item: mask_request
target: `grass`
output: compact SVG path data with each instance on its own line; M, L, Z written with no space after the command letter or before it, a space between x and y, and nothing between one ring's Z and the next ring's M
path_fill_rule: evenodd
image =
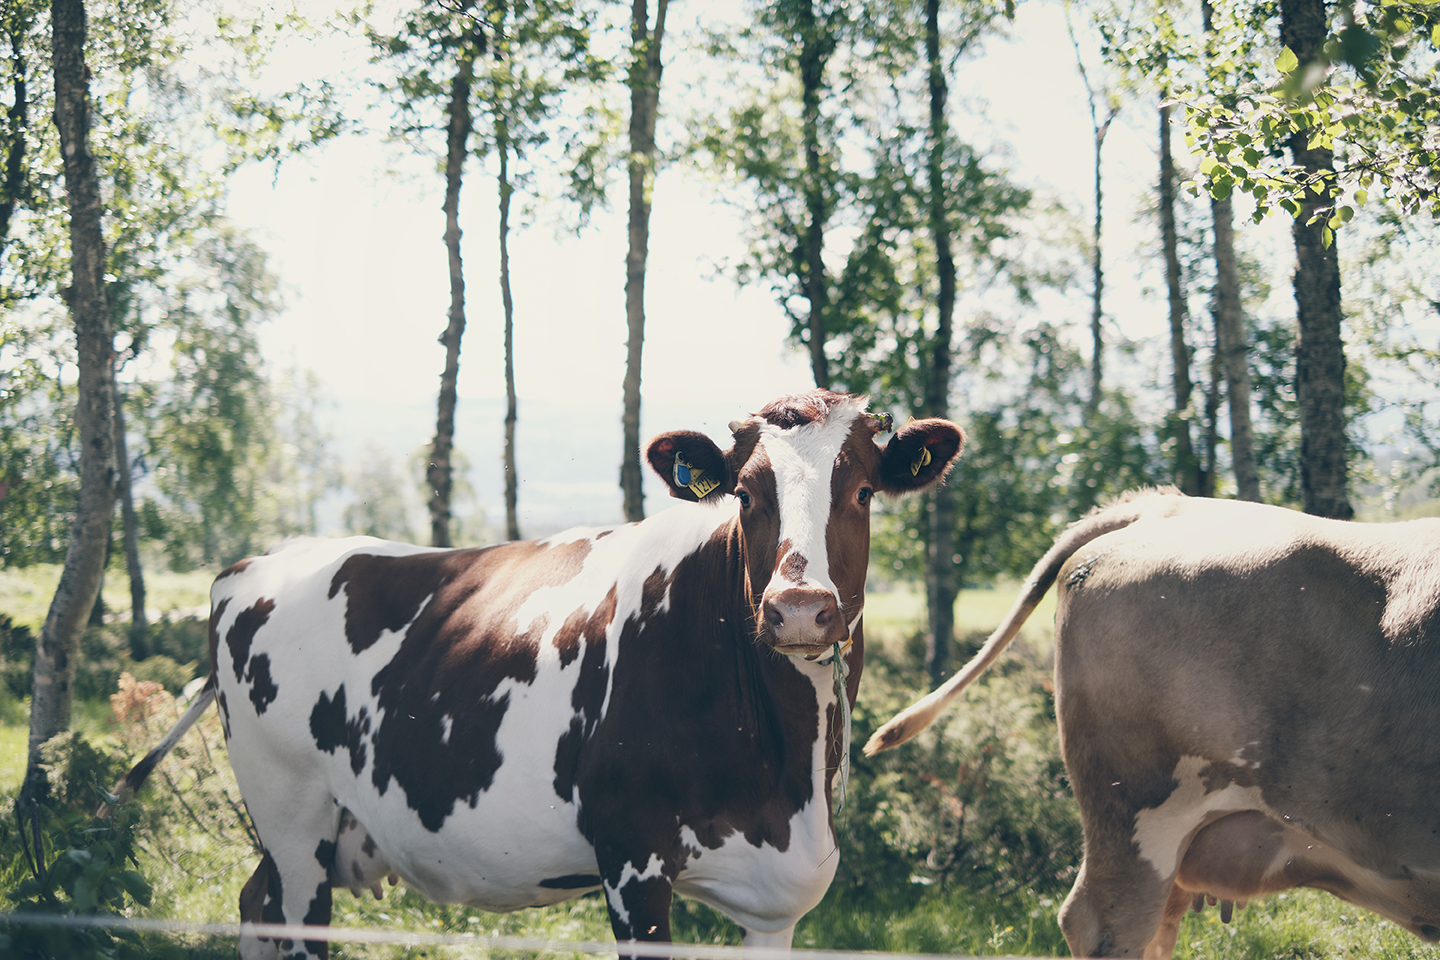
M46 616L60 578L62 567L58 564L41 564L23 568L0 568L0 613L8 614L15 622L38 632ZM199 570L183 573L156 573L146 575L146 608L150 619L208 608L210 586L216 571ZM128 616L131 604L129 578L122 566L113 566L106 572L102 592L106 610Z
M926 609L923 589L909 584L898 584L867 592L864 623L867 640L883 642L888 647L924 632L926 624ZM1003 584L994 588L962 589L955 605L955 636L963 638L989 634L998 626L1018 596L1019 585ZM1030 648L1046 657L1053 647L1055 603L1053 589L1024 624L1020 636Z

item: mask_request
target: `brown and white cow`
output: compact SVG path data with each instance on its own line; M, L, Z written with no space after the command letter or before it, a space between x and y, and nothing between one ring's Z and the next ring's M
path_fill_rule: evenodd
M902 743L920 731L993 661L1058 578L1055 684L1061 746L1084 828L1084 858L1077 881L1060 911L1060 925L1075 956L1170 957L1186 907L1223 901L1222 918L1229 921L1231 904L1296 887L1315 887L1382 915L1427 941L1440 941L1440 519L1367 525L1320 519L1272 506L1182 497L1172 491L1128 497L1071 525L1031 573L1019 600L979 653L946 684L893 718L865 745L868 754Z
M479 549L440 550L366 539L295 541L222 572L212 589L210 694L219 700L233 768L263 844L263 860L241 895L242 922L329 923L332 886L369 887L391 872L431 898L499 911L550 904L603 888L617 940L668 940L672 890L709 903L744 926L746 944L789 945L795 922L821 899L837 866L829 790L849 737L842 721L855 698L863 660L862 620L872 494L916 491L943 479L964 442L961 432L946 420L914 420L881 446L874 440L889 418L868 414L863 398L818 391L777 400L733 427L734 445L724 453L702 433L667 432L650 443L647 459L684 502L637 523ZM274 942L247 935L240 951L246 958L324 956L323 942ZM120 793L132 792L176 734L133 770ZM841 706L835 655L849 668Z

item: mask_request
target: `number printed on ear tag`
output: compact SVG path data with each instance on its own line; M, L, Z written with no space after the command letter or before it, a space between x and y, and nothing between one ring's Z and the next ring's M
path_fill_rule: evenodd
M677 454L674 463L673 474L676 485L690 489L698 499L702 499L719 486L718 480L705 477L702 469L693 466L681 456Z

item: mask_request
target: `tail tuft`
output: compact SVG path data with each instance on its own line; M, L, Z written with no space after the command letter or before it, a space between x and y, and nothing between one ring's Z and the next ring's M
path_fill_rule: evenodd
M175 746L183 736L216 698L215 678L213 672L204 687L180 719L163 739L112 788L110 798L95 812L98 818L108 820L112 818L116 809L129 801L144 784L154 769Z

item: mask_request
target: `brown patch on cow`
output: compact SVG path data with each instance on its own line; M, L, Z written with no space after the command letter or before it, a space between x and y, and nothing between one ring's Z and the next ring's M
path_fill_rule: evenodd
M607 633L616 611L616 590L612 587L602 602L587 620L576 641L583 639L585 652L571 697L571 705L574 712L569 728L557 743L553 786L557 795L566 802L573 802L576 772L583 747L592 735L599 720L611 671L606 661Z
M540 635L545 619L515 626L516 612L534 590L566 583L577 574L592 546L588 540L560 544L517 542L484 549L423 553L400 557L357 555L344 563L331 584L331 596L346 585L346 635L352 649L358 652L373 644L384 630L408 628L396 654L374 677L370 692L378 698L379 721L368 741L373 747L372 781L382 794L396 782L426 828L437 832L459 801L474 806L503 761L495 739L509 704L509 693L495 695L503 682L532 683L536 677ZM351 731L374 721L333 702L317 704L328 743L350 746Z
M354 717L350 716L347 709L345 685L341 683L333 698L323 690L310 714L309 725L312 737L318 749L333 755L341 746L349 752L351 771L358 776L364 768L367 757L366 737L370 734L372 725L367 707L362 706Z
M255 635L268 619L275 607L275 600L260 598L251 606L237 615L226 636L226 643L230 651L234 675L237 682L242 682Z
M232 598L226 597L217 604L212 611L208 623L208 649L212 675L218 670L218 660L217 656L220 642L219 625Z
M811 771L818 705L813 685L787 660L778 659L755 644L740 549L740 532L731 526L676 566L668 579L669 604L662 612L657 603L668 583L658 570L647 579L644 608L623 624L606 713L581 756L576 776L581 803L580 830L596 844L602 875L611 876L611 862L633 855L640 864L654 851L662 855L668 872L677 872L689 854L677 841L677 824L691 829L702 845L713 850L738 831L751 845L789 849L791 817L814 797Z
M268 654L259 654L251 658L246 671L246 681L252 685L249 696L258 714L263 714L278 695L278 687L270 673L270 660Z
M836 404L852 398L847 395L820 389L816 389L799 394L780 398L766 405L757 415L770 423L783 429L789 429L809 423L824 423L828 418L829 413Z
M227 743L230 738L230 716L228 708L228 704L225 692L217 689L216 698L219 711L222 723L222 730Z
M253 558L245 558L233 564L218 574L215 579L215 582L243 573L250 565L253 561Z
M796 583L803 582L808 563L807 558L790 548L789 541L785 541L777 551L777 555L785 558L781 564L779 572L782 577Z
M328 875L329 867L333 864L335 843L328 841L322 841L316 853L317 857L327 870L327 878L318 884L302 922L307 926L328 926L331 920L332 910L332 891ZM304 944L309 953L323 960L328 957L328 941L304 940ZM329 860L322 859L328 854Z
M826 548L829 577L836 590L842 616L848 626L863 611L865 582L868 566L870 539L870 507L880 467L880 452L873 439L875 428L869 417L857 418L839 452L832 471L830 493L831 509L826 528ZM862 499L860 494L863 489L871 492Z
M773 575L780 551L778 493L773 467L764 451L760 450L746 462L740 473L740 482L751 497L751 503L740 512L740 523L743 533L743 546L737 550L736 558L742 558L747 567L751 596L756 603Z
M553 640L553 644L559 652L561 668L566 667L579 656L582 633L590 615L582 607L571 613L557 631Z

